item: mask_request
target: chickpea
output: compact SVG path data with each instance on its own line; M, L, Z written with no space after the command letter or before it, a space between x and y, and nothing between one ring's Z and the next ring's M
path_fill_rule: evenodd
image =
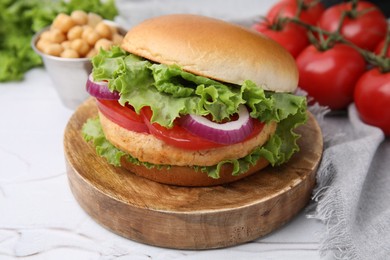
M67 58L79 58L80 56L78 52L72 49L65 49L60 55L60 57Z
M124 37L121 35L117 33L115 34L113 34L112 39L112 40L115 45L119 45L123 40Z
M61 44L64 49L70 49L71 47L71 41L67 40L65 42L64 40Z
M71 42L71 48L78 52L78 54L82 57L86 55L89 52L90 48L87 42L81 39L76 39Z
M97 54L99 52L95 49L93 48L87 53L86 57L89 58L91 58Z
M56 28L60 29L63 33L67 33L69 30L71 28L76 24L70 16L63 13L60 13L54 20L52 25L53 25L54 28Z
M115 26L109 26L110 30L111 30L111 34L113 35L118 33L118 28Z
M58 43L53 43L46 46L45 47L43 51L46 54L54 56L59 56L63 50L63 47Z
M87 39L90 33L91 35L91 33L95 31L94 30L91 26L87 25L85 26L83 26L83 32L81 38L86 41L87 41Z
M42 52L44 52L44 50L46 47L47 46L51 44L51 42L49 40L40 38L37 42L36 45L37 49L41 51Z
M112 34L111 31L110 26L109 26L105 23L102 21L98 23L95 28L95 31L104 38L111 39Z
M89 34L85 36L87 37L85 39L89 45L94 46L97 41L102 38L97 32L93 31Z
M94 47L96 51L99 51L102 47L102 49L107 50L112 47L113 43L113 42L107 39L103 38L99 40L95 43L95 47Z
M68 31L67 36L68 40L73 40L79 38L81 38L83 31L83 27L79 25L77 25L73 27Z
M56 28L54 28L50 30L50 36L49 40L53 43L60 43L64 41L65 39L66 41L66 37L62 32L62 31Z
M88 23L88 17L87 13L81 10L76 10L71 13L71 17L75 23L75 24L80 25L84 25Z
M97 14L93 13L88 13L88 25L89 25L94 28L97 24L103 20L101 16Z
M49 40L50 42L51 38L51 30L47 30L47 31L42 32L39 38L42 39Z

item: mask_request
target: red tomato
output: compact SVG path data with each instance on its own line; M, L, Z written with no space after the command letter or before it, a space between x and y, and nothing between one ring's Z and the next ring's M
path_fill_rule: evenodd
M355 104L361 119L368 124L379 127L384 131L385 135L390 136L390 111L389 107L390 101L390 72L385 73L381 73L378 68L373 68L362 75L357 82L354 94Z
M359 1L357 5L357 10L359 14L354 17L346 17L342 25L340 33L349 41L364 49L373 50L384 37L386 34L387 23L385 15L373 4L365 1ZM351 10L352 6L351 2L345 2L347 3L342 3L329 7L322 15L317 26L326 31L333 32L337 30L342 13L348 10Z
M131 107L127 106L125 107L121 105L115 100L107 100L97 99L97 105L102 114L115 123L124 128L136 132L144 132L148 133L149 131L148 127L146 126L142 117L137 114Z
M375 49L375 54L380 55L382 53L382 49L384 48L385 43L385 39L381 41ZM387 51L385 57L389 57L390 59L390 46L388 46Z
M267 13L266 18L271 22L276 21L278 17L293 17L296 15L298 7L298 0L284 0L275 4ZM312 6L311 7L312 2L317 0L304 0L305 5L299 17L300 20L307 23L312 25L316 25L318 19L322 14L325 10L324 5L320 2Z
M365 70L365 61L362 57L356 50L349 46L341 44L337 44L332 48L325 51L319 51L312 45L309 46L300 53L296 60L299 72L299 86L308 92L308 95L312 97L320 104L334 110L346 108L353 100L353 91L356 82Z
M265 21L255 24L253 28L257 31L265 35L274 40L284 47L294 58L307 46L309 45L309 41L305 29L300 26L290 22L280 26L283 28L278 28L274 29L272 23L271 25Z
M174 146L184 149L189 150L197 150L210 149L225 146L225 145L212 142L208 140L198 136L194 135L183 128L179 125L175 124L173 128L169 129L163 127L156 123L150 123L150 119L152 116L152 110L148 107L144 107L141 111L142 116L143 116L151 134L168 144ZM264 124L257 120L254 120L254 128L252 132L244 141L248 140L254 137L262 131Z

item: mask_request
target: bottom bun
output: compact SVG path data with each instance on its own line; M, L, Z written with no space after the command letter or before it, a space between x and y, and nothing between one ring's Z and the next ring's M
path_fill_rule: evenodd
M232 172L233 168L232 164L224 164L221 169L220 174L220 178L216 179L210 177L205 173L199 170L198 171L191 167L181 166L172 166L168 168L164 167L160 169L155 168L149 169L142 165L135 165L123 158L121 162L122 167L134 173L139 176L143 177L156 182L172 185L194 187L199 187L220 185L233 182L256 173L267 166L269 162L263 158L259 158L257 164L249 168L248 172L233 177Z

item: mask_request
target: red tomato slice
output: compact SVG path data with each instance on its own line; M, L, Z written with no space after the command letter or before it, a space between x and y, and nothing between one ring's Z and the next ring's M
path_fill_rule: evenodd
M123 106L119 104L117 100L109 100L97 99L97 105L102 114L109 119L120 126L131 131L142 133L148 133L149 131L148 127L145 124L143 118L139 115L129 106Z
M149 133L168 144L173 146L188 150L197 150L210 149L225 146L225 145L212 142L199 136L194 135L178 125L176 125L170 129L165 128L156 123L150 123L150 119L152 116L152 110L148 107L144 107L141 111L141 115L138 115L131 106L121 106L116 100L105 100L97 99L97 104L100 111L109 119L124 128L131 131L142 133ZM251 139L261 132L264 126L264 124L257 120L254 120L254 128L252 132L244 141Z
M149 127L149 132L159 139L170 145L184 149L189 150L197 150L210 149L219 147L226 146L226 145L215 143L198 136L194 135L178 125L174 125L174 128L168 129L156 123L149 123L152 116L152 110L148 107L144 107L141 111L141 115L144 117L146 125ZM254 128L252 132L244 141L248 140L254 137L262 131L264 124L257 120L254 120Z

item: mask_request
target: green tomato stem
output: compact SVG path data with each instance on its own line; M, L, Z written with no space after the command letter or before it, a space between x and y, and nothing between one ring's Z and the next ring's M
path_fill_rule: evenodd
M325 51L332 48L336 43L342 43L351 46L361 54L367 63L379 68L382 73L390 72L390 58L386 57L387 49L389 48L390 40L390 25L388 28L384 47L379 55L377 55L373 52L364 49L357 46L351 42L346 39L340 32L341 25L335 32L331 32L327 31L315 26L306 23L302 21L297 17L289 18L286 17L285 19L290 22L294 23L305 28L308 32L310 42L320 51ZM348 15L343 13L341 21ZM318 38L313 35L317 32ZM342 25L342 22L338 23ZM328 36L327 38L323 36Z

